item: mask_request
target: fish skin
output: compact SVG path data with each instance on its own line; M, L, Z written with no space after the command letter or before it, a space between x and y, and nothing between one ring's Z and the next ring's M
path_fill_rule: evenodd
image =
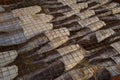
M10 33L7 34L2 34L2 35L0 35L0 46L10 46L10 45L17 45L26 42L28 40L38 35L40 35L42 33L41 29L39 25L38 26L36 26L37 28L33 30L36 30L36 32L35 31L31 31L33 28L31 27L31 29L30 32L27 32L27 30L28 28L26 30L23 30L23 29L20 30L21 29L11 32L9 31ZM49 24L48 23L46 27L48 27ZM30 26L27 26L27 27L30 27ZM50 30L46 28L47 30ZM43 32L45 31L45 28ZM52 24L51 25L52 26ZM32 25L31 26L32 26ZM30 28L29 29L30 29ZM39 30L38 30L39 29Z
M10 20L7 22L1 23L0 26L1 24L0 28L0 32L8 32L8 34L4 34L0 35L1 38L0 39L1 43L0 41L0 46L6 46L17 45L23 43L32 38L48 30L51 30L53 27L54 26L50 23L49 22L53 17L51 15L41 14L36 14L38 15L31 16L27 17L29 16L22 16L20 20L18 19L20 18L15 18L15 21L14 19ZM32 20L28 20L31 18L32 18ZM10 25L9 23L10 21Z
M47 52L55 49L59 47L65 43L69 40L69 37L67 36L61 36L63 37L58 37L53 39L53 40L48 42L48 43L41 47L40 46L40 50L39 48L35 53L28 56L26 57L30 58L36 56L36 55L41 55ZM39 57L40 56L38 56L38 57Z
M78 16L78 18L80 18L80 19L85 19L91 16L95 15L95 11L94 10L86 10L82 12L79 12L79 13L73 15L68 17L67 16L57 17L57 18L55 18L53 20L51 20L51 22L55 23L55 22L58 22L58 21L63 21L70 18L71 17L75 16L75 15ZM88 15L87 13L90 13L90 15ZM84 16L85 14L86 16ZM90 13L90 12L92 12ZM92 13L92 14L91 14ZM80 17L79 16L80 16Z
M59 26L57 27L62 26L68 25L74 22L76 22L82 27L88 26L89 25L100 20L98 17L92 17L84 19L77 18L79 19L75 19L68 21L66 21L63 23L55 25L55 26ZM85 23L86 23L86 24L85 25Z
M102 70L98 71L98 73L97 78L101 80L105 79L108 80L119 80L119 75L120 73L119 68L120 66L118 65L113 65L111 66L106 67ZM103 74L104 74L104 75L103 76Z
M87 66L88 67L80 68L76 68L64 73L60 76L55 79L56 80L87 80L94 75L94 68L97 69L96 65L95 67L91 67ZM87 75L87 76L86 77L86 75Z
M14 18L13 14L9 12L4 12L6 13L0 13L0 22L3 22L10 19Z
M57 61L53 63L48 66L45 67L41 69L36 70L36 71L34 70L34 72L30 72L28 74L25 75L22 75L22 76L18 77L18 79L24 79L24 80L42 80L42 79L46 79L49 80L49 79L54 79L56 76L59 76L60 74L64 72L64 67L63 68L64 64L61 61ZM25 72L22 70L20 72ZM34 68L36 65L34 65ZM38 65L37 65L38 66ZM29 68L29 67L28 68ZM30 69L29 69L30 70ZM54 75L53 75L54 74ZM57 74L57 75L56 75Z
M28 41L25 45L21 47L17 50L18 54L22 54L22 53L30 51L35 49L41 46L47 42L49 41L47 37L43 36L38 36L38 37L32 40Z
M18 55L17 51L15 50L12 50L8 51L0 52L0 68L1 68L11 63L15 60Z
M109 58L118 54L120 53L116 52L116 50L111 47L107 47L109 48L101 49L100 51L93 54L93 58L91 54L91 60L89 57L89 62L99 59L104 59ZM101 54L100 55L100 53L101 53Z
M50 5L53 4L57 4L62 2L59 2L56 0L52 1L43 1L42 0L41 5L50 4Z
M53 15L54 14L61 13L65 13L73 10L69 7L67 6L63 6L61 7L60 7L56 9L57 8L53 9L52 10L54 11L49 10L49 14Z
M11 80L15 78L18 74L18 67L15 65L11 65L13 66L9 66L0 68L0 72L1 72L0 76L0 80Z
M3 22L0 23L0 32L10 33L11 31L20 30L23 28L19 25L20 20L18 18L14 18L7 21Z
M60 3L55 3L57 4L52 5L54 4L47 4L41 5L45 8L43 9L47 9L58 8L65 6L64 5Z
M27 39L23 33L23 31L21 30L19 31L15 31L8 34L4 34L0 35L0 46L6 46L17 45L23 43L27 41Z
M85 47L83 48L89 49L87 48L91 49L92 47L96 48L95 47L101 46L106 44L106 45L114 42L115 41L119 40L119 31L117 32L116 33L113 29L109 28L107 29L102 29L95 32L91 32L93 33L88 34L80 39L79 39L77 43L81 44L81 45ZM101 33L102 32L103 33L104 32L107 34L105 35L101 35L101 41L99 41L100 39L99 40L100 36L99 38L97 37L99 32ZM108 34L107 32L108 30ZM94 39L94 43L93 41ZM94 46L92 46L93 44ZM97 34L96 35L96 33L97 33ZM102 39L102 37L103 37L103 38ZM88 46L89 46L89 47L88 48Z
M50 62L55 60L65 55L69 54L69 53L79 49L81 47L77 44L72 44L74 45L69 45L68 47L68 45L61 48L61 47L56 50L55 51L53 55L50 55L49 51L46 55L48 54L49 56L43 59L41 59L45 62Z
M0 22L2 22L13 18L18 17L20 18L22 14L22 16L29 15L34 15L39 12L41 11L41 7L39 6L29 6L31 7L22 8L13 10L10 12L8 12L0 13ZM31 9L31 10L30 11L30 9Z

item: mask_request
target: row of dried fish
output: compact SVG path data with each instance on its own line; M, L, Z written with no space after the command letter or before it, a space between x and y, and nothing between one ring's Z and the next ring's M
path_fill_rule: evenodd
M20 42L22 42L26 41L26 39L22 39L24 40ZM32 34L31 31L30 33ZM31 34L30 37L31 39ZM5 22L5 24L6 24L6 23ZM17 23L17 25L18 25L18 24ZM3 31L4 33L4 30ZM8 36L9 36L9 35L8 34ZM29 35L28 34L28 36L29 36ZM33 37L33 36L32 35L32 37ZM16 41L15 40L15 42L16 42ZM19 43L18 42L18 44L19 44Z
M72 74L72 77L67 76L67 74L65 74L64 76L61 77L61 78L58 78L58 80L60 79L60 80L63 79L63 80L71 79L72 80L76 79L77 80L77 79L81 79L82 80L80 77L78 77L76 78L76 74L77 74L77 72L73 74ZM52 70L51 71L47 71L50 72L50 73L44 73L44 74L43 73L41 74L40 72L37 76L35 76L37 79L46 79L47 77L44 76L44 77L42 77L43 75L50 76L50 73L52 74L52 73L55 73L53 68L53 71ZM74 62L74 58L71 55L73 54L74 55L75 52L72 53L69 57L67 57L67 59L64 60L65 62L69 64L69 62L67 62L67 59L68 59L68 61L71 61L73 59L73 62ZM47 61L49 62L51 59L58 58L59 57L59 55L56 55L54 56L53 55L51 57L49 57L49 59L47 59ZM108 40L114 40L114 39L108 39ZM65 69L66 69L66 64L64 64L65 65ZM57 60L61 60L62 58L59 59ZM75 62L80 61L78 60ZM54 52L51 52L51 53L54 53ZM72 65L72 62L70 64ZM80 74L79 71L78 74ZM54 75L51 75L51 76L54 76ZM34 78L31 79L34 80ZM46 61L46 59L44 59ZM57 71L58 73L59 71ZM65 78L64 76L66 76ZM77 51L80 52L80 51ZM77 58L78 56L76 57ZM75 75L75 78L74 75ZM85 80L86 80L86 77ZM56 74L58 74L56 73ZM92 74L92 75L94 75ZM51 78L53 78L51 77ZM119 30L119 29L118 29ZM108 33L109 33L109 32ZM111 35L111 34L110 34ZM112 37L113 37L113 36ZM117 36L116 36L117 37ZM108 41L109 42L109 41ZM67 50L66 51L67 51ZM104 50L105 51L105 50ZM40 51L41 52L41 51ZM99 52L99 51L98 51ZM39 52L38 52L39 53ZM58 52L57 52L58 53ZM114 54L114 53L113 54ZM71 57L70 56L71 56ZM82 57L82 56L81 56ZM72 58L71 57L72 57ZM36 59L36 58L35 58ZM70 58L70 59L69 58ZM80 58L79 58L80 59ZM39 62L39 61L38 61ZM64 62L63 62L64 63ZM62 65L62 64L61 64ZM60 67L61 68L61 67ZM47 69L48 70L48 69ZM50 70L50 69L49 69ZM83 71L82 71L83 72ZM43 74L43 75L42 75ZM42 76L41 75L42 75ZM50 78L50 77L49 77Z
M17 9L13 10L10 12L0 13L0 21L1 19L0 26L0 46L10 46L17 45L19 48L15 52L20 55L13 57L8 61L4 61L1 65L2 67L8 65L8 66L13 65L17 65L19 73L17 79L30 80L49 80L53 79L58 80L86 80L93 76L95 72L94 69L98 69L98 67L105 67L105 69L112 66L119 65L119 62L117 62L117 58L119 61L119 49L120 43L119 45L120 36L119 31L120 27L118 21L119 23L119 4L111 1L112 0L98 0L98 2L95 0L86 1L84 0L62 0L64 1L58 0L46 0L44 1L40 0L39 6L34 6ZM46 13L52 15L47 15L41 12L41 6ZM17 6L11 5L14 9ZM4 58L1 60L8 59L9 58ZM89 65L91 67L85 67ZM30 3L26 2L25 4ZM5 50L3 53L5 54ZM76 65L78 68L76 69ZM89 74L89 76L85 75ZM14 78L17 76L16 74ZM16 57L18 58L15 60ZM24 4L25 3L19 3Z
M95 63L91 63L87 65L86 65L87 63L84 64L87 66L91 64L91 66L93 65L93 67L90 67L88 70L87 67L83 67L83 69L79 67L75 68L74 69L75 65L80 66L81 66L81 60L84 60L85 51L81 48L78 47L78 45L74 45L60 49L56 50L60 52L61 51L60 55L62 56L60 58L59 55L53 57L57 57L57 61L56 59L51 65L50 63L48 67L47 67L42 70L31 73L31 75L26 75L22 77L22 78L30 80L35 80L44 79L46 80L53 79L57 76L63 73L65 72L63 71L69 71L67 72L61 76L57 78L57 80L61 79L65 79L65 80L70 78L72 80L76 79L77 80L81 79L81 80L85 78L85 80L86 80L93 76L93 71L94 73L93 69L91 72L91 68L95 67L94 66L100 68L98 67L103 68L107 68L111 66L119 65L119 54L118 50L120 49L116 49L116 47L118 48L120 42L115 42L117 43L113 43L111 48L112 48L114 49L110 49L110 47L106 48L107 49L102 49L98 51L95 52L99 53L96 55L99 56L95 59L98 59L105 58L105 60L102 59L102 62L100 62L100 60ZM37 61L33 63L28 63L33 65L37 64L39 64L42 62ZM71 49L71 53L66 53L68 52L67 51L69 52ZM114 75L111 76L113 76L117 75L115 72ZM71 73L71 75L68 75L68 73ZM91 76L86 76L88 74ZM80 76L75 76L75 75L79 75ZM71 72L72 70L73 72L73 73ZM120 73L120 72L118 73L119 75ZM107 54L105 53L108 52ZM62 54L65 53L67 54ZM53 58L52 56L51 58ZM80 49L77 49L78 48ZM64 49L66 50L63 50ZM76 49L78 50L75 50ZM64 52L65 51L67 52ZM112 54L109 54L110 53ZM109 59L106 59L107 58ZM86 73L87 72L89 73ZM112 75L112 72L111 73Z
M1 27L0 31L1 41L0 39L1 45L2 46L6 46L19 44L25 42L30 39L30 38L31 37L27 38L27 35L31 35L29 36L33 37L38 34L42 32L39 30L42 30L43 32L44 29L50 30L50 27L51 27L52 30L52 24L48 23L49 21L52 17L50 15L40 14L34 15L37 13L42 9L38 6L32 6L34 7L30 6L32 7L18 9L14 10L11 12L6 12L0 13L1 17L0 18L1 18L0 25L1 23L0 29ZM15 60L18 56L18 52L16 50L13 50L9 51L4 51L0 53L1 60L0 61L0 69L1 75L0 80L11 80L18 76L19 66L15 66L15 62L14 62ZM43 18L44 18L47 17L46 21L43 20ZM35 28L35 24L37 29L33 30ZM41 24L41 28L42 27L44 28L39 29ZM43 27L44 24L46 25L46 27L45 26ZM30 28L31 25L32 31ZM47 28L45 28L48 27L49 27L49 29ZM27 29L26 30L26 31L23 30ZM24 27L26 26L27 28ZM40 17L41 15L41 19ZM26 37L25 35L26 33ZM31 11L32 10L34 11ZM30 13L32 14L29 14Z
M80 29L78 25L78 28L77 28L73 26L73 27L68 28L70 31L75 31L75 30L78 30L81 29L82 27L87 26L88 28L89 26L87 26L88 25L95 22L95 21L100 20L97 17L93 17L93 18L88 18L89 19L81 20L79 21L79 24L81 24L80 26L82 26ZM37 28L33 30L32 28L32 31L30 31L30 34L27 33L29 31L27 30L27 25L30 25L29 23L25 25L22 26L26 26L25 28L23 27L23 30L20 31L18 34L22 31L24 32L23 37L24 38L24 36L25 36L25 39L23 39L23 41L21 40L21 43L25 42L27 37L25 36L25 33L27 35L28 34L28 39L29 39L35 36L35 35L37 35L42 32L42 31L39 32L39 30ZM7 22L3 23L2 26L5 26L5 28L1 27L2 29L1 29L1 32L6 32L7 30L14 30L15 29L15 30L19 30L22 29L22 28L19 27L18 28L17 27L16 28L13 27L13 28L10 28L9 25L7 25ZM13 33L16 33L16 32L14 32L12 33L11 31L11 34L4 34L0 36L3 36L6 35L7 36L13 35ZM2 42L2 41L4 38L1 40L1 45L3 43L3 47L4 45L7 45L7 44L4 44L4 42ZM16 44L19 44L19 41L18 41L18 43L17 43L17 40L19 40L19 38L15 40L14 42L16 42ZM94 24L94 25L100 24L100 23L96 23L96 24ZM11 24L14 23L14 21L13 22L10 22ZM48 23L50 28L50 24ZM15 24L15 25L19 25L19 24ZM8 24L9 24L9 21L8 21ZM10 26L13 26L13 25L10 25ZM100 26L100 29L102 25ZM92 29L91 25L90 27ZM43 29L43 32L44 32L44 29ZM8 43L8 45L11 45ZM87 23L86 25L85 23ZM53 25L51 24L51 26ZM8 26L8 28L6 28ZM34 32L34 30L36 31ZM5 43L7 43L6 41ZM48 26L46 25L46 26ZM13 28L15 28L13 29ZM10 32L8 31L8 32ZM6 39L6 37L5 38ZM43 15L42 15L43 16ZM15 20L16 21L16 20ZM19 22L19 21L18 21ZM36 22L35 22L36 23ZM41 23L40 24L41 24ZM32 24L31 25L32 25ZM38 24L39 25L39 24ZM93 26L93 25L92 25ZM30 27L30 26L29 26ZM39 26L38 26L39 27ZM17 29L16 28L17 28ZM19 28L20 28L20 29ZM40 28L41 29L41 28ZM52 29L52 28L51 28ZM37 30L36 29L37 29ZM48 29L49 30L49 29ZM96 29L97 30L97 29ZM46 30L45 30L46 31ZM38 32L37 31L38 31ZM33 32L34 32L34 33ZM16 34L17 35L17 34ZM21 36L22 37L22 36ZM10 41L9 41L10 42ZM15 44L15 43L14 44Z
M0 80L11 80L14 79L15 77L17 77L18 74L18 67L16 65L8 65L8 64L12 63L17 57L18 56L18 53L15 50L11 50L11 51L0 52ZM8 66L7 65L8 65Z

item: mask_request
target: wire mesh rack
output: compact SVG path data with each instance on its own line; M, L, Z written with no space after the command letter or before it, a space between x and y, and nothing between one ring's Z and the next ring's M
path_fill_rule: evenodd
M120 22L120 4L111 0L0 0L0 7L0 80L120 80Z

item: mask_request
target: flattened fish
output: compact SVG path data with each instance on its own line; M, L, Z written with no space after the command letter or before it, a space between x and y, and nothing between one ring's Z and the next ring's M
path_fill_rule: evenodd
M1 68L0 69L0 80L13 80L18 74L18 67L15 65L10 66Z
M17 51L16 50L12 50L10 51L0 52L0 68L7 65L11 63L15 60L18 55Z

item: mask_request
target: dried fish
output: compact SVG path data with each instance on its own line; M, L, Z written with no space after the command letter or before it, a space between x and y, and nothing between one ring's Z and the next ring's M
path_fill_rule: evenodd
M17 50L5 51L1 52L1 61L0 68L2 73L1 74L0 80L11 80L15 78L15 76L17 80L72 80L88 80L92 77L95 77L95 80L99 80L104 79L108 80L119 75L120 55L120 22L119 24L120 17L119 13L120 11L119 4L110 0L88 0L90 1L84 0L29 0L31 1L24 0L26 1L11 5L10 4L10 9L15 9L10 12L0 13L0 47L6 47L17 46ZM17 65L11 70L10 65L14 65L13 64ZM105 74L101 79L101 72ZM10 75L6 77L6 73ZM51 15L47 15L45 14L53 14ZM7 65L9 67L3 67ZM16 58L19 53L17 60ZM19 75L18 72L18 67L19 69ZM54 27L56 29L53 29L53 25ZM43 10L41 10L41 6ZM43 13L39 13L41 11ZM6 70L6 72L3 71ZM106 78L103 77L106 76Z
M80 51L75 51L67 55L62 57L62 58L60 58L60 59L52 63L51 65L49 65L49 67L48 67L49 69L47 70L46 68L44 71L42 71L41 72L39 71L39 73L36 73L36 75L33 76L32 79L33 79L33 77L36 77L37 79L48 79L48 78L50 79L51 78L52 80L53 76L56 76L58 72L59 73L60 72L63 73L65 70L69 70L74 67L75 65L77 65L83 58L82 54L80 54L81 52ZM57 70L54 69L56 66L53 66L54 64L57 64L57 66L59 65L59 67L56 68ZM46 70L47 70L47 71L50 70L49 72L50 72L50 74L49 73L46 74L45 72L46 72ZM44 75L41 76L41 73L44 74ZM71 56L75 57L72 59ZM56 74L51 74L51 73L56 73ZM51 67L51 71L49 67ZM47 77L43 76L46 75ZM68 61L68 62L65 62ZM60 70L62 70L60 71ZM76 55L76 56L75 56ZM59 69L60 68L60 69Z
M91 65L93 66L106 67L112 66L116 65L116 61L115 63L114 60L110 58L105 58L107 59L99 59L93 60L89 62L87 59L85 64L84 62L85 67L86 66ZM87 62L88 65L86 65ZM79 65L81 65L80 63Z
M51 62L55 62L59 60L63 62L66 70L72 69L74 67L79 63L82 61L80 60L84 60L83 59L86 54L86 51L81 47L79 48L78 46L77 48L78 44L77 46L76 44L76 49L74 45L73 45L72 44L71 49L73 47L74 49L70 51L69 49L69 52L65 51L67 52L63 51L65 52L62 51L63 53L58 52L58 51L54 54L51 54L53 55L46 57L48 58L44 58L40 60L39 58L38 61L35 57L35 56L30 57L33 59L35 58L37 60L31 61L30 65L31 64L36 64L40 62L47 63L51 64ZM62 50L68 48L70 48L69 46L64 48L59 48L58 50ZM44 55L46 55L45 53ZM40 57L40 54L39 55Z
M84 37L83 36L95 31L96 31L104 27L105 26L106 26L105 22L101 21L97 21L97 22L91 24L81 28L82 29L80 29L76 27L69 28L72 30L77 31L78 31L75 35L71 36L71 39L80 37Z
M11 80L15 78L18 74L18 67L15 65L10 66L1 68L0 69L0 80Z
M65 18L65 16L61 17L59 17L55 19L52 20L53 24L56 25L56 24L59 25L64 24L68 24L74 22L80 21L81 20L86 19L94 15L95 15L95 14L94 10L86 10L86 11L79 13L76 14L72 16L68 17ZM63 19L65 20L62 20Z
M42 24L50 22L52 20L53 16L44 14L45 13L41 13L41 14L30 15L26 15L19 17L21 21L20 24L23 25L33 23L35 24L36 21L38 24L38 22Z
M29 41L19 48L18 48L17 52L19 53L17 54L23 54L23 53L31 51L36 49L43 45L50 40L45 36L43 36L44 34L42 36L42 34L38 36Z
M70 33L68 29L63 27L64 28L55 29L52 31L46 31L45 34L49 39L50 40L54 39L58 37L66 36L70 36Z
M8 34L4 34L0 35L0 46L8 46L15 45L26 42L27 40L27 39L23 33L23 31L21 30L13 32L12 32Z
M75 69L71 70L65 73L59 77L54 80L87 80L94 75L95 71L95 68L97 71L97 67L83 67L85 68ZM86 75L87 75L87 76L86 77Z
M78 49L78 50L71 52L66 55L62 56L59 58L57 59L63 62L65 66L65 70L69 70L76 66L77 64L81 62L81 60L83 60L85 53L86 52L82 49Z
M99 19L98 17L92 17L82 20L77 20L77 24L78 23L81 28L82 26L82 28L91 24L100 20ZM64 26L68 25L69 27L69 24L73 23L74 25L73 21L67 21L67 22L55 25L54 23L54 25L59 27L60 26ZM73 27L74 27L74 26L73 25Z
M83 0L84 1L80 0L82 1L73 0L75 1L68 0L70 1L66 0L62 0L64 1L58 0L59 1L55 0L57 1L43 1L41 4L43 5L41 6L47 9L54 9L52 8L56 9L64 6L69 6L73 4L77 4L81 2L81 3L85 1ZM66 4L66 2L67 2L67 3ZM86 3L87 3L87 2L86 1ZM51 6L52 5L54 6Z
M14 18L7 21L3 22L0 23L0 32L9 33L12 31L18 30L22 30L22 26L21 28L20 24L17 24L21 21L17 18Z
M70 16L74 14L79 12L80 10L74 7L73 5L75 5L77 6L78 5L81 6L81 9L83 9L87 8L88 7L88 3L86 1L85 3L83 2L84 3L72 4L68 6L72 8L72 5L73 7L73 11L67 12L66 11L65 7L64 9L63 7L62 10L57 11L56 10L55 8L50 9L53 10L54 10L56 11L51 12L50 10L46 10L49 12L51 13L49 14L62 13L63 13L64 14L62 15ZM102 3L102 1L99 3L104 4L110 1L108 0L107 1L103 1ZM82 5L84 7L82 8ZM65 12L67 13L64 13L62 12ZM92 2L94 2L93 0ZM57 9L58 10L60 8ZM70 1L69 0L69 2L70 2ZM89 1L88 0L88 2L89 2ZM91 2L91 1L90 0L90 2ZM80 4L81 5L79 5L79 4ZM99 4L98 3L98 5L99 5ZM60 12L60 11L61 11L61 12Z
M109 0L102 2L104 1L98 1L90 0L92 1L79 0L71 0L73 1L69 0L62 0L64 1L60 0L56 0L52 1L46 0L48 1L43 1L42 4L42 6L47 6L48 9L52 7L51 6L49 5L54 5L55 3L56 7L53 7L54 8L59 8L59 5L59 4L63 4L60 6L64 5L62 6L66 5L64 6L68 5L69 7L70 5L75 4L84 3L84 2L88 4L90 6L98 7L102 5L99 4L104 4L110 1L107 1ZM92 4L92 3L97 3L93 5ZM98 4L97 6L93 6L97 4ZM58 6L56 5L57 4L58 4Z
M27 37L29 33L30 37L31 35L35 36L34 35L38 34L47 30L49 30L53 28L53 25L51 23L47 23L48 21L52 19L53 18L49 15L42 14L38 14L38 15L33 16L33 19L32 16L22 16L21 19L17 18L11 19L5 22L3 22L0 24L0 28L1 30L0 31L3 32L14 30L20 29L20 28L24 30L24 33ZM44 19L45 20L42 19L43 17ZM45 17L47 18L44 18Z
M18 9L12 10L12 12L15 18L16 17L23 15L33 15L41 11L41 7L36 5L34 6L32 6Z
M110 66L119 65L120 64L119 59L120 59L120 55L119 54L117 55L118 54L111 56L105 59L99 59L93 60L89 62L92 66L93 65L104 67L108 67Z
M46 53L43 54L46 55L50 55L42 60L45 62L50 62L55 60L61 57L62 56L66 55L72 52L80 49L80 46L77 44L72 44L74 45L70 45L63 47L59 48L53 52L56 52L54 54L50 52ZM82 49L81 48L81 50L82 50Z
M80 61L84 58L83 53L83 51L81 50L78 50L74 51L64 56L63 56L57 60L59 60L63 62L64 64L65 70L69 70L76 66L79 62L80 64Z
M35 36L41 34L43 32L45 31L43 30L47 31L45 30L50 30L51 28L48 23L48 27L46 24L46 28L45 26L40 26L45 28L41 28L40 29L39 24L38 26L37 24L35 29L35 25L34 27L31 23L31 28L29 25L27 26L28 25L24 26L24 30L20 30L12 32L8 34L6 34L0 35L1 36L0 41L1 41L0 44L1 46L5 46L18 44L23 43Z
M11 0L13 1L9 0L4 0L6 1L0 1L0 4L5 5L14 4L18 2L18 3L23 1L21 0Z
M87 9L94 9L106 4L112 1L113 0L96 0L98 1L94 0L92 1L94 1L98 3L98 4Z
M37 54L43 54L44 53L52 50L55 49L60 46L67 42L69 39L69 37L67 36L60 36L62 37L58 37L54 39L48 43L46 44L33 54L28 57L39 55Z
M111 57L119 54L119 52L115 51L117 50L111 47L110 46L106 48L105 47L101 47L103 48L96 50L97 49L93 49L94 51L93 52L95 53L91 54L91 52L86 50L77 44L76 43L76 48L74 48L78 50L70 52L67 52L71 50L64 51L66 50L63 49L67 49L69 46L57 49L57 52L53 51L56 53L53 54L49 52L47 53L42 54L45 55L51 55L47 57L40 60L41 61L45 62L46 63L51 62L52 60L52 62L56 60L60 60L62 58L60 57L65 57L66 55L70 55L72 53L73 54L78 51L79 53L80 51L79 55L80 53L82 58L82 56L87 56L87 60L90 60L88 61L92 64L96 64L95 63L91 63L92 62L96 61L95 60L111 58ZM33 59L36 58L32 56L31 58ZM102 66L107 64L105 63L104 62ZM120 42L115 42L117 43L112 43L115 44ZM62 51L62 53L60 52L58 51ZM67 60L66 58L66 61L68 64ZM71 60L73 58L72 56ZM70 49L73 50L75 49ZM38 59L40 59L39 57ZM77 47L78 46L80 47ZM89 55L91 56L88 56Z
M54 41L52 41L52 39L50 39L51 41L51 42L43 46L36 53L40 54L53 50L56 48L64 44L63 43L61 44L60 45L56 44L56 46L52 42L54 42ZM66 38L63 36L63 39L66 39L64 43L67 42L68 40L76 38L76 37L73 38L73 36L72 36L69 38L67 36ZM56 43L58 43L60 40L56 40ZM33 55L35 55L35 53ZM71 40L72 43L72 40ZM101 22L100 23L101 24ZM94 25L93 26L94 27ZM95 25L96 26L96 25ZM57 35L57 34L56 35ZM50 36L49 36L50 37ZM77 36L78 37L78 36ZM59 39L59 38L58 39ZM52 44L51 44L52 43ZM54 45L54 46L53 45Z
M0 16L0 22L2 22L13 18L15 17L11 14L13 13L6 12L5 13L1 13Z
M9 64L10 63L11 63L16 59L17 55L18 55L16 50L12 50L10 51L0 52L0 68Z
M108 21L110 20L106 21L100 21L102 20L95 22L89 25L84 27L79 30L79 26L77 26L77 23L75 27L70 27L69 29L72 29L69 31L74 30L72 31L76 30L79 32L76 32L73 36L72 34L71 39L79 37L82 37L92 32L96 31L100 29L102 30L110 28L116 31L116 32L119 31L119 26L120 28L119 24L119 20L115 21ZM70 25L72 26L72 24ZM118 22L118 23L117 24L117 22Z
M109 3L100 7L100 8L94 10L97 12L103 11L110 10L114 8L119 6L120 4L116 2L113 2Z
M43 80L41 79L46 80L53 79L58 76L62 73L64 72L65 68L64 69L64 65L61 61L57 61L51 64L47 67L43 68L45 69L35 71L31 73L31 71L28 75L24 75L19 78L20 79L31 80L35 80L33 79L38 80Z
M110 56L108 55L108 57L107 58L99 58L99 59L96 58L96 59L94 59L92 60L92 58L91 59L87 59L87 61L89 65L100 66L100 67L109 67L109 66L120 65L120 61L119 60L120 59L120 55L118 54L118 52L116 52L116 53L114 51L113 56L110 54ZM103 52L105 52L104 50ZM90 62L89 60L91 60ZM114 53L115 53L115 56ZM105 56L107 55L107 54ZM108 48L107 48L108 49ZM98 52L99 52L99 51ZM101 51L100 51L101 52ZM108 54L109 54L109 53ZM116 54L117 53L117 54Z
M54 39L58 37L66 36L70 36L70 33L67 28L61 28L59 29L55 29L50 31L46 31L46 32L38 36L36 37L38 38L36 38L31 41L30 41L19 49L18 50L19 53L21 53L29 51L42 45L48 42L53 40ZM66 38L68 37L63 37ZM55 40L55 42L56 42L56 41Z
M100 8L100 9L97 9L94 11L94 14L95 14L95 11L98 14L98 12L102 12L106 10L110 10L118 6L119 4L118 3L115 3L114 2L108 5L107 6L105 5L105 8ZM64 16L60 16L60 17L59 16L55 18L54 20L52 20L52 22L56 22L56 21L63 20L67 18L67 16L64 15ZM89 11L88 9L87 11L84 11L80 13L74 14L76 15L79 16L79 14L82 14L83 17L87 15L91 15L91 13L87 13L87 11ZM68 17L70 17L69 15ZM92 13L93 14L93 12ZM81 16L80 17L81 18ZM102 7L102 6L101 6ZM112 7L111 6L112 6ZM82 13L83 13L83 14ZM77 14L78 14L78 15ZM85 18L84 19L85 19Z
M116 7L111 10L101 14L96 15L99 17L108 16L114 14L112 15L120 13L120 9L119 11L120 7L118 7L120 6Z
M11 22L9 23L11 24L6 24L7 22L4 23L3 24L4 26L0 28L1 30L1 32L7 32L5 31L10 32L12 30L16 31L14 32L12 32L8 34L4 34L7 35L3 37L5 38L0 39L5 41L1 41L1 46L13 45L18 44L25 42L25 40L27 40L31 39L31 38L36 36L48 30L49 30L53 29L53 25L51 23L47 23L48 21L52 19L53 18L49 15L41 14L37 14L35 17L34 15L32 20L31 21L31 16L27 17L29 16L23 16L22 15L21 20L20 22L18 18L17 20L19 21L14 20L12 21L7 21L9 22L7 23ZM12 35L19 35L21 36L17 36L17 39L13 39L16 38L16 37ZM17 22L19 23L14 23L14 21L16 22ZM15 26L12 25L16 24L15 25ZM23 38L25 39L20 39ZM44 21L43 19L44 17ZM22 30L23 28L23 32ZM3 36L2 34L1 36ZM11 39L11 41L9 40ZM12 24L13 23L15 24ZM12 29L13 28L15 29ZM14 34L15 33L17 34ZM10 39L9 38L10 36ZM5 39L7 40L4 40Z
M24 31L24 35L25 35L27 39L29 39L44 32L48 30L54 29L53 28L53 24L49 23L44 23L43 21L43 23L39 21L35 21L32 23L30 23L22 26L22 27Z
M64 5L69 5L77 3L77 1L75 0L58 0L58 2L60 2Z
M85 49L89 49L87 48L91 49L91 47L95 47L93 48L98 47L99 44L99 46L102 45L107 44L108 42L108 44L115 41L114 40L116 41L118 39L119 39L118 35L119 37L119 32L117 36L116 34L115 31L111 29L106 29L104 30L98 30L97 32L93 33L91 33L83 37L82 39L78 40L78 42L76 43L78 43L83 46L84 46ZM116 35L116 39L115 40L115 35ZM95 44L94 45L94 46L91 45ZM94 34L94 38L93 36ZM113 38L113 36L114 36L114 37ZM93 41L92 42L92 40L93 40ZM88 48L88 46L89 46L89 47Z
M63 7L65 6L61 3L58 3L54 4L48 4L42 5L46 11L46 9L51 9L56 8L54 9L58 8L58 9L62 7Z
M117 46L117 48L120 48L117 45L119 45L119 42L117 42L110 45L114 45L113 47L108 47L109 48L101 49L99 52L95 52L93 55L90 55L89 61L92 61L92 60L97 60L97 59L106 59L106 58L109 58L113 56L118 55L119 53L118 51L116 51L116 48L113 48ZM116 45L116 44L118 44Z
M98 30L99 31L99 29L101 29L102 27L104 28L106 24L103 21L98 21L85 27L84 27L81 30L77 32L74 35L70 36L70 43L74 43L75 42L76 44L77 40L78 40L78 43L79 43L79 40L81 40L85 37L87 38L88 35L89 35L89 33L92 34L91 32L97 31ZM79 30L79 28L74 29L74 27L73 27L73 30L76 30L76 29ZM119 29L117 25L116 28ZM115 30L115 26L114 26L114 30ZM104 29L103 30L104 31ZM101 33L103 33L101 32ZM83 41L84 42L84 40ZM83 44L85 44L83 43ZM72 29L72 28L71 28ZM102 31L102 30L101 31ZM87 34L88 34L88 35ZM84 36L84 37L83 37ZM83 37L83 38L82 37ZM105 37L104 37L105 38ZM106 37L107 38L107 37ZM92 45L91 45L92 46Z
M119 59L120 59L120 55L119 54L111 57L114 62L118 65L120 64Z
M54 11L49 11L51 15L52 14L61 13L66 16L70 16L80 12L81 9L84 9L88 7L87 3L80 3L78 4L71 4L69 8L69 6L65 6L58 9L54 9ZM52 10L53 10L53 9L52 8Z
M39 12L41 11L41 7L39 6L33 6L29 7L23 8L12 10L12 12L8 12L2 13L0 15L0 22L2 22L9 19L16 17L19 17L27 15L34 15Z
M46 1L41 1L42 6L43 5L48 4L54 4L61 3L57 1L59 0L44 0Z
M120 15L119 14L116 14L114 16L111 16L111 17L109 16L108 19L111 19L111 20L120 20ZM104 17L103 17L104 18ZM110 18L109 18L110 17Z
M69 17L65 16L58 17L52 20L51 22L55 23L56 22L57 23L67 21L71 20L70 21L72 20L70 19L77 21L77 20L89 18L91 16L95 15L95 11L93 10L86 10L80 13L75 14ZM74 18L75 18L75 19L74 20Z
M109 21L111 20L112 22L114 20L115 22L115 20L119 21L120 20L120 16L116 15L112 15L114 16L106 16L99 19L106 21L104 20Z
M104 68L101 72L99 72L99 75L97 76L98 77L98 80L107 79L107 80L118 80L119 79L119 75L120 75L120 68L119 68L119 65L112 66ZM105 76L102 76L103 75L103 72ZM102 77L101 76L102 76Z

